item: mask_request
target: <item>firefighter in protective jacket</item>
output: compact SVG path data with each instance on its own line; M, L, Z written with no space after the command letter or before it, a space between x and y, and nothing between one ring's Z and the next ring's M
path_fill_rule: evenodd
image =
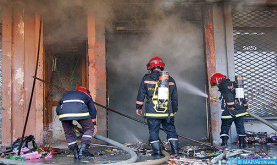
M221 120L222 118L222 122L220 136L222 140L222 142L221 146L227 147L227 142L229 138L229 130L233 121L235 124L237 133L239 137L239 146L241 147L245 147L245 143L244 139L246 135L245 133L244 124L244 120L243 116L247 115L248 113L248 105L246 100L244 97L244 93L241 98L242 99L238 99L236 96L236 89L235 91L236 86L235 82L233 82L226 78L226 76L219 73L215 73L211 78L211 86L217 86L221 94L222 104L222 106L221 106L223 110Z
M94 156L88 150L90 144L92 140L94 132L94 126L96 123L96 116L97 112L95 108L94 103L90 94L90 91L85 88L86 87L78 86L75 91L69 91L65 93L59 101L59 105L57 107L56 111L59 118L62 123L69 149L73 150L75 159L86 157ZM79 151L77 143L75 136L75 132L73 130L73 120L75 120L81 125L84 132L82 139L82 143Z
M178 155L178 136L175 129L174 120L174 116L178 110L178 100L177 89L176 84L173 78L168 75L168 72L163 71L165 65L162 59L158 57L154 57L148 62L147 66L150 71L150 74L146 74L143 78L139 88L136 104L136 112L140 117L142 113L142 108L145 102L145 110L144 117L147 118L149 132L150 136L149 141L151 145L153 150L154 156L161 156L161 145L159 135L160 124L162 124L164 130L167 135L167 138L171 145L171 150L173 155Z

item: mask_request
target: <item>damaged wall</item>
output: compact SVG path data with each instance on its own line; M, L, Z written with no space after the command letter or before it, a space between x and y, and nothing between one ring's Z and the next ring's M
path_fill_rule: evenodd
M39 17L32 13L28 13L22 9L11 10L11 8L7 8L2 12L3 28L3 64L2 69L4 78L2 87L3 99L2 124L2 143L4 146L8 145L22 135L23 127L28 107L29 100L31 93L34 72L38 44L39 22ZM43 109L43 93L42 89L43 85L40 83L36 83L35 97L33 99L28 126L25 135L34 134L38 141L42 141L43 134L43 115L42 117ZM38 76L43 78L43 68L42 53L39 62Z
M0 140L2 143L2 79L3 81L2 76L2 16L1 14L0 21L0 35L1 33L0 38L0 69L1 67L0 72Z
M206 122L207 119L206 114L205 99L206 95L204 92L206 83L203 51L202 28L200 24L201 20L197 23L186 21L185 17L181 19L182 24L174 24L179 21L172 13L171 17L166 18L164 22L147 22L150 28L155 23L158 25L150 30L154 39L150 40L148 45L138 47L139 51L135 52L138 56L129 60L136 65L129 71L129 75L141 79L145 72L145 64L153 54L160 54L164 57L168 64L168 69L174 78L178 80L181 102L185 104L180 106L179 125L182 125L183 116L197 116L197 121L184 123L188 126L196 125L199 132L195 137L200 140L205 140L207 135ZM7 10L4 15L3 28L5 25L3 42L5 46L3 58L5 61L5 66L3 66L3 73L5 77L5 82L3 82L3 93L9 93L2 99L6 101L3 105L3 127L7 133L1 137L6 140L2 144L10 144L11 141L21 135L22 127L25 117L24 115L17 115L21 112L26 112L29 99L32 79L34 72L37 46L38 28L38 18L24 10L17 8L14 10ZM88 71L89 87L95 100L99 103L106 104L106 84L105 27L109 29L109 24L104 25L104 21L110 13L105 13L98 18L94 18L93 14L89 14L87 22L88 38ZM44 100L43 95L44 89L42 83L37 80L35 97L33 102L26 135L29 134L28 130L32 129L36 130L36 137L39 142L42 137L43 129L42 120L42 112ZM105 136L107 131L106 118L106 110L102 109L98 109L98 132ZM109 59L114 60L115 64L108 64L108 66L120 66L113 68L121 69L120 73L125 72L124 63L125 57L118 59L114 56ZM59 1L59 6L73 8L75 4L79 7L89 9L80 0L72 5ZM64 16L65 19L69 19L66 14L59 10L55 10L51 13L48 12L50 18L56 14ZM47 39L47 41L54 42L65 38L68 34L62 33L55 38ZM43 77L43 59L40 59L39 77ZM45 14L49 9L53 9L52 3L46 5L42 12ZM135 98L130 101L128 106L121 104L126 109L134 104ZM36 9L38 3L30 5L30 11ZM194 130L189 129L185 130L186 134L194 134ZM114 124L120 118L117 116L109 121L116 120L110 124ZM158 4L155 8L155 12L160 13ZM143 61L139 64L135 64L137 59ZM135 96L138 86L134 84ZM163 14L159 14L153 17L163 17ZM61 31L62 27L58 27L57 33ZM125 133L131 135L128 130L124 130ZM189 83L195 83L194 86L189 86ZM111 87L117 91L119 87ZM140 54L144 54L144 59L141 58ZM201 17L201 10L197 15ZM200 75L202 76L191 76L192 74ZM170 5L169 9L176 6ZM199 100L202 105L197 105ZM161 30L155 32L155 28ZM77 37L73 34L72 39ZM125 54L133 51L128 50ZM148 11L153 11L150 7ZM172 37L171 32L175 32ZM159 41L160 36L163 39ZM195 46L195 49L189 49ZM174 65L177 61L178 65ZM137 68L141 68L138 72ZM116 131L116 127L112 130ZM127 121L131 123L134 121Z
M107 88L106 83L107 79L106 66L106 53L105 30L105 24L101 18L102 17L97 17L93 14L89 14L87 18L88 38L88 82L90 91L94 101L98 103L107 106ZM96 106L97 110L97 125L96 127L97 133L103 136L107 136L107 110L103 108L100 108Z
M85 19L87 23L85 29L78 25L68 27L74 33L68 33L65 27L59 26L51 28L54 33L51 38L47 38L43 39L44 31L41 40L47 42L47 44L54 44L68 42L82 38L88 42L87 62L87 73L89 88L92 92L92 96L96 102L106 105L106 89L105 40L105 22L111 15L108 11L109 5L105 6L100 4L106 4L101 2L81 0L68 2L63 0L57 1L34 1L13 0L9 1L1 1L0 8L3 12L3 64L3 77L5 77L3 81L3 93L6 93L3 98L3 106L2 137L4 146L9 145L17 138L21 136L28 106L30 94L32 87L33 78L38 44L39 14L44 19L49 19L46 21L66 21L71 20L72 15L77 15ZM44 89L44 85L41 81L36 81L36 88L33 99L26 134L24 135L35 134L37 142L42 142L44 134L43 127ZM102 135L106 136L107 132L106 123L106 109L98 109L98 133ZM45 70L44 65L45 60L43 47L43 41L41 45L38 73L38 77L45 78L44 74ZM91 19L96 14L101 16L96 19ZM83 12L79 12L81 9ZM85 37L83 34L87 34Z
M144 13L139 9L133 9L132 21L128 20L118 21L114 17L118 12L109 12L110 7L115 5L116 1L100 7L92 1L79 0L69 4L67 0L55 1L37 1L29 5L23 1L17 0L10 1L6 0L5 3L14 2L21 2L25 7L29 6L30 11L19 8L6 8L3 12L3 68L3 94L2 135L3 145L8 145L14 140L21 135L28 105L34 72L38 39L39 16L31 12L38 9L51 20L55 20L57 15L69 21L71 17L65 12L76 12L75 7L86 12L87 21L88 61L88 83L93 97L96 102L106 105L107 77L109 82L108 89L110 107L126 113L136 117L134 106L138 87L142 77L146 72L146 64L152 56L158 55L165 59L167 69L177 82L180 93L180 111L177 116L177 131L180 127L180 133L202 141L207 136L207 130L211 130L215 143L219 142L220 120L220 104L210 101L211 119L207 124L207 116L205 86L213 73L220 72L226 74L233 79L234 71L232 67L232 49L233 42L229 35L232 29L230 21L226 21L228 13L227 8L221 3L204 5L194 16L189 7L183 10L173 3L165 3L170 5L161 6L156 0L154 6L148 5L150 1L132 1L136 4L142 5L142 9L146 7L148 12ZM148 134L146 126L138 126L128 119L123 119L115 114L109 113L109 132L111 137L123 142L142 140L147 141ZM44 91L43 84L37 80L33 102L26 135L35 133L37 141L41 142L43 134L43 115ZM47 42L63 42L65 38L78 39L81 33L69 33L62 27L53 28L55 38L47 38ZM107 135L107 118L105 109L98 108L98 134ZM179 18L179 15L171 11L165 13L161 11L169 9L175 9L187 13L193 17L200 16L201 20L194 21L189 18ZM38 77L44 78L43 57L41 53ZM209 89L209 97L218 96L217 89ZM121 34L115 34L110 31L114 22L118 25L115 29ZM118 4L120 12L124 11L126 3L122 0L122 3ZM149 28L147 33L137 25L141 24ZM140 19L148 15L153 18L144 21ZM144 134L139 134L134 128L142 129ZM126 12L123 18L128 18L130 12ZM83 30L74 25L76 32ZM191 125L199 130L197 135ZM186 6L186 2L177 1ZM95 12L101 17L95 18ZM106 47L108 52L106 65ZM120 32L127 30L125 35ZM187 129L182 129L184 124ZM190 118L190 121L182 122ZM106 37L108 42L106 46ZM204 20L202 25L202 17ZM108 70L108 78L106 75Z
M214 34L214 50L215 56L214 61L215 67L211 74L217 73L221 73L229 77L234 81L234 68L232 68L233 59L231 58L233 53L233 43L231 13L230 8L231 10L231 3L216 3L211 9L212 16L211 19L213 21L214 29L213 28ZM213 139L213 143L217 144L221 141L220 137L221 123L221 103L215 102L217 101L210 101L211 111L211 121ZM237 138L235 131L234 123L230 130L230 137L229 141L232 142ZM220 93L217 88L211 88L211 98L220 96Z

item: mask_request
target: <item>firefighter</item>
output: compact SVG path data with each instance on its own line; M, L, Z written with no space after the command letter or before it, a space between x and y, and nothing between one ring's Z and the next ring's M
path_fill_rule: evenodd
M221 146L225 146L226 148L229 137L229 130L233 122L235 123L237 134L239 138L239 147L245 147L245 142L244 140L246 136L245 132L244 123L244 116L248 114L248 105L245 98L244 97L244 93L241 98L242 99L238 99L236 96L236 83L231 81L230 80L226 78L226 76L220 73L215 73L211 78L210 82L212 87L217 86L221 94L220 99L222 99L222 104L221 106L223 110L221 119L222 121L220 136L222 140L222 142ZM237 91L238 95L239 91Z
M144 104L144 100L146 97L145 106L145 111L144 116L147 120L149 132L150 136L149 141L152 147L154 156L159 157L161 156L161 143L159 137L159 133L160 125L162 124L164 130L167 135L167 138L171 145L171 150L172 156L178 156L178 136L175 129L174 121L174 117L178 110L178 100L177 89L176 84L173 78L168 75L169 74L162 75L165 65L163 61L160 57L153 57L147 65L147 69L151 72L144 76L140 85L137 97L136 104L136 111L137 115L141 116L143 112L142 113L142 108ZM160 82L164 77L168 83L163 87L166 87L162 89L166 92L160 92L158 93ZM163 94L167 95L163 101L157 99L159 94Z
M94 126L96 123L96 116L97 112L89 90L82 86L78 86L74 91L69 91L65 93L59 101L59 105L57 107L56 111L59 119L62 123L69 149L73 150L75 159L95 156L89 152L88 149L92 140L94 133ZM81 125L84 132L82 139L80 150L78 148L77 142L75 137L75 133L73 130L73 120L75 120Z

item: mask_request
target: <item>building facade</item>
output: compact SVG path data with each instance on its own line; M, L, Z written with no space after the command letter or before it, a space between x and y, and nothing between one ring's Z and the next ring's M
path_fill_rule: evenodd
M135 99L142 75L146 73L145 65L153 55L158 55L165 59L166 66L175 79L179 92L179 111L176 117L176 126L179 133L201 141L208 141L215 144L220 142L219 136L221 121L220 104L210 98L220 97L216 89L210 87L209 80L214 73L221 72L234 81L235 75L242 74L245 79L245 91L251 111L274 122L277 118L276 56L277 8L275 1L256 1L208 1L179 1L175 3L168 1L159 1L155 3L148 1L139 1L129 2L121 1L110 3L111 7L103 12L88 10L89 6L84 8L85 4L77 4L76 10L74 6L62 6L66 9L51 12L49 8L45 11L31 9L25 6L15 6L11 4L1 8L2 42L2 64L1 68L2 78L2 112L1 137L3 146L7 146L22 135L23 128L29 104L34 79L37 56L38 60L37 77L68 90L73 90L78 85L88 86L96 102L135 117ZM36 79L34 96L32 100L26 135L33 134L38 142L54 142L65 139L61 127L55 112L55 108L64 91ZM97 133L110 137L121 142L147 141L147 131L146 127L107 111L103 108L97 106ZM246 118L246 131L258 131L267 127L252 119ZM235 141L236 135L232 128L230 140Z

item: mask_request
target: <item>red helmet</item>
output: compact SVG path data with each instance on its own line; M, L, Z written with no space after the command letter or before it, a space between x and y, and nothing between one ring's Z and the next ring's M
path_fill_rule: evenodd
M215 73L211 78L210 80L211 86L215 86L217 83L217 79L218 79L222 80L223 78L226 79L226 76L220 73Z
M90 96L91 96L90 93L90 91L86 88L82 86L81 87L80 85L76 87L75 91L80 91L85 93Z
M162 71L165 65L162 58L161 58L157 56L151 59L150 60L148 64L148 68L149 66L151 70L152 69L155 67L159 67L158 66L162 68Z

